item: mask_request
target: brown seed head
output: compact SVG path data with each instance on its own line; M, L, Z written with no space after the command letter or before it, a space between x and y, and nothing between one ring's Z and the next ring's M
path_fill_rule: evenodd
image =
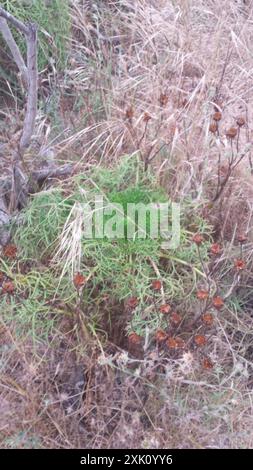
M206 343L206 337L203 335L196 335L194 338L194 340L195 344L199 347L204 346Z
M134 115L134 111L132 107L131 107L127 108L127 109L125 113L125 118L129 120L130 121L131 121Z
M211 369L213 368L213 364L211 360L208 358L204 358L203 362L202 364L204 369Z
M174 325L178 325L182 320L182 319L181 315L176 312L173 312L170 317L171 321Z
M185 343L183 339L179 337L169 337L166 342L167 347L170 349L178 349L183 348L185 347Z
M203 323L209 326L211 326L213 324L214 320L213 315L210 313L207 312L202 315L202 319Z
M222 117L222 113L218 111L216 111L213 116L214 121L218 122L219 121L220 121Z
M165 331L163 330L157 330L155 336L156 341L159 343L163 342L167 339L167 335Z
M130 297L127 301L127 306L131 309L135 309L137 306L139 302L137 298L138 297Z
M13 294L15 290L15 287L13 282L11 281L5 281L4 283L3 281L2 288L4 293L6 293Z
M212 123L211 123L209 127L209 131L214 134L217 132L218 128L218 126L216 122Z
M246 265L246 262L242 259L236 259L234 262L234 266L237 271L241 271L241 270L245 269Z
M149 113L147 112L145 112L143 116L143 120L145 123L149 122L150 119L151 121L151 117Z
M245 119L242 117L238 117L240 118L237 118L236 122L239 127L241 127L245 125Z
M161 93L159 98L159 102L161 106L165 106L168 102L169 100L168 96L164 93Z
M17 247L13 244L9 244L5 246L3 250L3 255L8 258L12 259L16 258L17 252Z
M196 294L197 298L202 301L207 299L209 294L207 290L201 289L202 290L198 290Z
M162 284L160 280L155 280L153 281L152 282L152 288L155 290L161 290Z
M242 233L238 235L237 238L237 240L240 241L238 242L242 244L246 242L248 238L246 234L244 233Z
M76 273L74 276L73 281L75 288L78 289L82 288L85 284L87 280L87 278L81 274L80 273Z
M161 313L165 314L169 314L171 310L171 306L167 304L163 304L165 305L161 305L159 309Z
M226 131L226 136L227 138L232 140L233 139L236 137L237 133L237 128L232 127L230 128Z
M141 344L142 338L142 337L135 332L131 332L129 335L128 339L129 343L137 345Z
M197 233L192 237L192 240L195 244L200 245L201 245L204 240L204 238L201 234Z
M224 300L219 296L217 296L213 298L213 302L212 302L214 307L218 310L220 310L224 305Z
M176 342L175 338L171 337L169 337L166 342L166 346L167 345L169 349L176 349L177 347L177 340Z
M176 338L175 336L176 346L178 348L184 348L185 346L185 341L181 338L177 336Z
M212 244L210 248L210 252L215 255L216 255L220 254L221 250L221 246L217 243L213 243L215 244Z

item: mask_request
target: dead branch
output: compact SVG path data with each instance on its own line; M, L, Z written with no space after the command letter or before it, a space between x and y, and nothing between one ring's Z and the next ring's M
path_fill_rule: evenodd
M11 14L9 13L0 6L0 17L1 17L13 24L13 26L21 32L26 35L29 33L28 28L25 24L16 18Z
M27 184L28 180L27 175L28 171L25 167L24 160L24 155L26 150L29 146L34 130L37 111L38 78L37 61L37 25L33 23L24 24L19 20L0 7L0 31L2 31L3 36L10 48L15 62L24 75L28 87L26 112L24 121L22 134L18 146L13 152L12 167L13 178L12 183L12 191L9 208L11 212L16 210L19 206L23 207L25 205L27 196ZM21 54L9 28L7 20L17 29L25 35L27 50L27 66L25 65Z
M52 168L48 168L34 171L32 174L32 180L35 181L40 187L44 182L44 181L50 178L50 179L54 179L62 177L66 177L70 175L73 171L74 167L75 166L71 164L67 164L60 167Z
M27 186L29 195L33 193L33 185L37 186L36 187L38 191L47 180L51 180L71 176L75 168L74 164L66 164L59 167L51 167L35 170L31 172L29 184ZM1 211L1 207L7 214L8 210L6 200L10 197L10 193L12 186L12 177L7 177L0 181L0 202L1 200L5 206L0 206Z
M19 147L19 151L22 158L26 148L29 146L31 138L33 134L34 130L37 111L38 78L37 61L37 25L33 23L28 23L28 34L26 35L27 41L27 64L29 84L28 91L27 108L24 122L23 131L21 138Z
M0 17L0 32L2 33L3 37L7 44L12 54L14 60L20 72L21 76L22 82L27 89L28 85L28 72L23 58L17 45L10 29L6 20L2 17Z
M35 171L27 168L24 159L26 149L29 147L35 126L37 110L38 80L37 57L37 25L33 23L29 23L25 24L20 21L0 7L0 30L13 55L14 60L26 82L27 86L27 103L24 121L21 136L13 152L12 159L12 177L5 179L0 190L0 245L7 241L9 232L8 225L16 211L26 205L28 195L32 192L39 190L47 179L53 179L70 175L73 170L73 165L65 165L62 167L51 167ZM7 22L9 22L25 36L27 48L27 62L26 66L18 47L13 37Z
M8 242L9 238L9 232L8 225L10 222L10 215L9 215L7 206L5 202L4 197L0 197L0 246L4 245Z
M61 167L57 167L41 169L33 171L30 176L30 179L27 183L26 187L26 191L27 195L31 194L41 189L41 188L46 181L52 180L65 177L71 176L74 170L74 164L66 164ZM9 199L11 193L12 187L12 178L6 178L0 182L0 246L8 243L10 237L10 233L9 224L19 216L17 215L12 215L9 213L7 200Z

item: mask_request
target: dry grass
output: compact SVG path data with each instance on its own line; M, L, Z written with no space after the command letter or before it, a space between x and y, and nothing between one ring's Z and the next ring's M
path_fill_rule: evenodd
M252 251L252 201L251 146L253 131L252 46L253 1L202 0L122 0L106 2L72 0L72 17L71 58L64 76L59 76L59 96L56 114L42 110L38 119L37 136L41 155L54 154L56 159L75 160L80 171L87 165L106 163L111 166L124 154L139 153L146 165L151 165L155 174L170 196L182 200L190 198L214 226L216 239L224 246L224 254L216 264L215 284L228 294L235 279L230 266L237 250L236 233L246 231L250 241L245 245L246 272L238 281L224 311L216 316L216 326L206 350L215 367L209 370L200 369L201 352L186 352L180 357L168 357L154 346L146 350L143 359L134 358L118 345L104 339L95 327L84 339L77 334L77 325L67 316L60 320L47 346L42 342L37 348L17 335L15 322L1 325L1 406L0 442L2 447L117 448L253 448L252 376L253 372L252 349L253 306L250 294L253 286ZM231 151L238 161L246 154L234 169L221 197L214 201L219 167L226 171ZM226 130L234 125L238 116L245 119L238 142L226 139ZM218 134L210 134L209 127L216 107L222 114ZM50 104L55 96L55 89L52 85Z

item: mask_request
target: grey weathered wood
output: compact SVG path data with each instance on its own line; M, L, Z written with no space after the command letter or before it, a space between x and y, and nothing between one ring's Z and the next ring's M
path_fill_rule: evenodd
M19 150L22 156L29 145L34 131L37 111L38 80L37 59L37 32L38 26L34 23L28 23L27 45L27 58L28 80L29 81L28 88L28 93L27 106L25 118L23 127L23 131L20 142L19 146Z
M11 14L5 10L5 9L0 6L0 17L1 17L12 23L14 27L15 27L21 32L26 35L27 33L28 35L28 29L26 25L22 22L16 18Z
M51 178L52 179L71 175L72 172L74 168L74 165L70 164L66 164L61 167L48 168L39 170L32 172L32 181L35 181L38 185L43 184L43 182L47 179Z
M24 24L0 6L0 31L2 31L4 37L12 52L14 60L17 65L24 76L27 86L27 101L25 115L21 137L17 147L13 150L12 167L12 188L9 201L9 208L11 212L25 205L27 196L27 190L28 176L30 169L25 167L24 157L26 149L29 147L33 133L34 133L37 110L38 80L37 57L37 24L33 23ZM7 21L9 22L17 29L25 35L27 48L27 65L25 65L21 54L9 28Z
M9 242L8 241L10 237L10 234L8 225L10 222L10 216L8 212L8 209L5 202L4 197L0 197L0 245L4 245Z
M3 37L7 44L12 54L14 60L19 70L21 75L22 81L26 88L28 87L28 73L26 65L14 38L6 20L6 19L0 17L0 32L2 33Z

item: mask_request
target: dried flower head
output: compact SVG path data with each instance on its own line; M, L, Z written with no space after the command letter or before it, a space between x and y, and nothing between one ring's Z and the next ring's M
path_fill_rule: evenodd
M228 175L229 167L225 165L221 165L219 169L218 170L218 176L222 178L224 178Z
M200 245L201 245L204 240L204 238L201 234L197 233L192 237L192 240L195 244Z
M142 340L142 337L135 332L131 332L128 337L128 339L129 343L137 345L141 344Z
M159 102L161 106L166 106L167 102L168 104L169 99L167 95L165 94L167 93L161 93L159 98Z
M3 281L2 288L4 293L6 293L13 294L15 290L15 287L13 282L11 281L5 281L4 283Z
M213 325L214 319L212 314L207 312L203 314L201 318L202 318L203 323L209 326Z
M128 107L125 113L125 118L129 120L130 121L131 121L134 115L134 112L133 107L129 107L129 109Z
M214 134L217 133L218 129L218 126L216 122L212 123L211 123L209 127L209 131Z
M185 347L185 341L181 338L177 336L176 338L175 336L176 346L177 348L181 348L180 349Z
M156 341L159 343L163 342L167 339L167 335L168 336L164 330L157 330L155 336Z
M179 325L177 324L181 323L182 319L181 315L176 312L173 312L170 317L171 322L175 325Z
M233 139L236 137L237 133L237 128L232 127L230 128L226 131L226 136L227 138L232 140Z
M3 255L8 258L12 259L16 258L17 253L17 249L16 245L12 244L9 244L5 246L3 250Z
M161 305L159 309L161 313L165 314L169 314L171 310L171 306L167 304L162 304L164 305Z
M215 244L212 244L210 248L210 252L215 255L219 255L221 252L221 246L217 243L213 243Z
M239 234L237 237L237 241L238 239L239 243L243 244L243 243L247 242L248 238L246 234L244 233Z
M135 309L137 306L139 302L137 298L138 297L130 297L127 301L127 306L131 309Z
M240 127L244 126L245 124L245 119L242 117L238 117L236 121L237 125Z
M220 121L222 117L222 113L220 111L216 111L213 115L214 122L215 121L217 122Z
M217 296L213 298L213 302L212 302L214 307L218 310L220 310L224 305L224 300L219 296Z
M175 338L171 337L169 337L166 342L167 347L170 349L176 349L177 347L177 342Z
M151 121L151 116L148 112L144 112L143 119L143 120L145 123L149 122L150 119Z
M204 346L205 345L207 341L206 342L206 337L203 335L199 335L201 334L197 335L194 337L194 341L197 346L200 347Z
M237 271L241 271L241 270L245 269L246 265L246 262L242 259L236 259L234 262L234 266Z
M78 289L82 288L85 284L87 280L87 278L81 274L80 273L76 273L74 276L73 281L75 288Z
M212 362L209 358L205 357L207 358L204 358L203 363L202 361L203 368L208 370L209 369L213 369L213 367L214 367Z
M161 290L162 284L160 280L155 280L153 281L152 282L152 288L155 290Z
M4 277L4 273L0 271L0 283L3 281Z
M209 292L207 290L201 289L197 291L196 295L198 299L202 301L207 299L209 295Z
M185 347L185 343L183 339L179 337L169 337L166 342L167 347L170 349L180 349Z

